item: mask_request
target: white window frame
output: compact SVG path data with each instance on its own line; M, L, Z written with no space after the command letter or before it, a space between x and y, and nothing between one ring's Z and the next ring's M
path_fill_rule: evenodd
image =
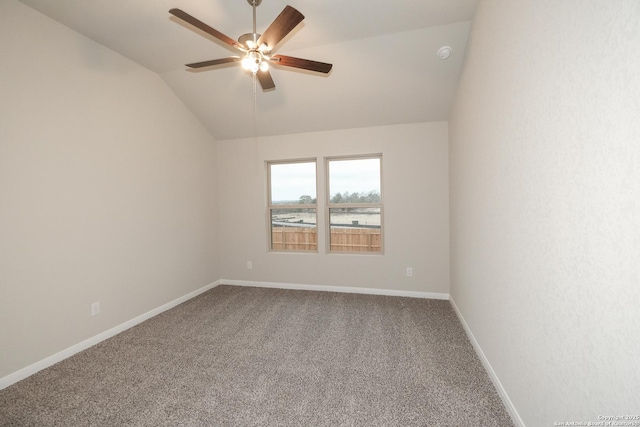
M326 201L324 209L325 217L325 232L326 252L329 254L383 255L384 253L384 227L383 170L383 158L382 153L348 156L333 156L324 158L325 198ZM380 203L331 203L329 163L333 161L356 160L364 160L367 159L380 159ZM331 249L331 208L335 209L340 208L380 208L380 251L340 251Z
M289 253L319 253L320 239L318 216L318 201L319 197L318 186L318 162L317 158L303 158L301 159L279 160L266 162L267 176L267 210L266 214L267 218L268 242L268 251L280 253L282 252ZM316 204L272 204L271 165L293 164L297 163L314 163L315 178ZM315 224L316 240L315 249L273 249L273 237L272 210L302 209L315 209Z

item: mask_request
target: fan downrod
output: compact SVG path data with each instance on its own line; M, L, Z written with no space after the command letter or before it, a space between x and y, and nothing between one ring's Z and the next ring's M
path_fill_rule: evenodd
M250 6L252 6L253 12L253 32L251 33L244 34L239 37L238 41L246 46L251 50L255 49L257 46L257 40L260 38L261 34L257 34L256 29L256 7L262 3L262 0L247 0ZM247 44L247 41L252 42L252 45Z

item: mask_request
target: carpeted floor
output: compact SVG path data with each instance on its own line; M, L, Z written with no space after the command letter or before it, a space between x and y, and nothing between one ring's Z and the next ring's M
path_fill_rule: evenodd
M36 374L0 392L0 425L23 426L352 426L513 426L511 421L448 301L365 295L241 287L219 286L181 305Z

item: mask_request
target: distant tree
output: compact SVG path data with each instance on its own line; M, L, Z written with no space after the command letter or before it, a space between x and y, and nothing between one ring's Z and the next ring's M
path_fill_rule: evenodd
M330 199L331 204L332 203L341 203L343 202L343 198L340 192L337 193Z
M367 194L365 198L367 203L380 203L381 199L379 191L373 190Z
M316 198L312 198L311 196L307 195L302 195L299 200L299 204L315 204L317 200Z

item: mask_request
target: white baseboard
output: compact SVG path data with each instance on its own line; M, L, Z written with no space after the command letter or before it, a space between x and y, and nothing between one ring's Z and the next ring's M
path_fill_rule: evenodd
M454 301L453 298L449 298L450 303L452 306L475 350L497 391L499 396L503 403L512 420L517 427L526 427L518 412L513 404L488 360L474 336L472 332Z
M19 370L0 379L0 390L5 388L63 360L73 355L120 333L149 319L186 301L202 293L219 285L219 280L187 294L119 325L61 351L40 361Z
M395 290L371 288L347 287L337 286L315 285L310 285L286 283L269 282L249 281L240 280L220 279L219 281L221 285L226 285L271 288L318 291L332 292L351 293L406 297L447 300L449 299L449 293L436 293L412 291Z

